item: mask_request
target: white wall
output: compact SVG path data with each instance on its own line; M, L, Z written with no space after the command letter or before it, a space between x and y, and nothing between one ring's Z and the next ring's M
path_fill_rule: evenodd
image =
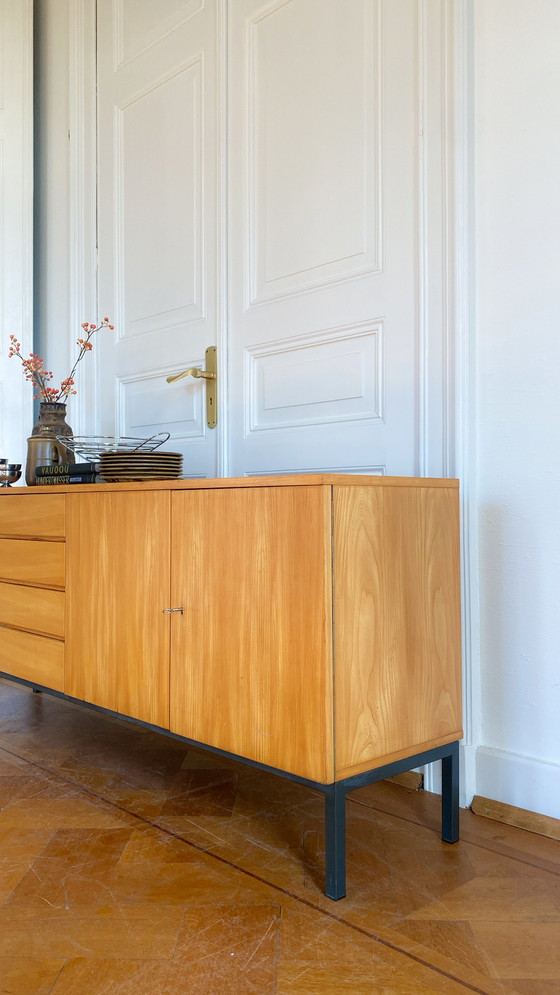
M560 3L556 0L474 0L475 171L477 391L481 657L481 745L477 751L476 793L560 818L560 170Z

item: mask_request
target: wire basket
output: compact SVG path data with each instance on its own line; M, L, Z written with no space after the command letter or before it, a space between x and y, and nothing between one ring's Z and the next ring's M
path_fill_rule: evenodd
M106 436L56 436L57 440L70 452L86 461L98 462L102 455L106 453L121 453L152 452L170 438L170 433L160 432L146 439L122 436L118 437Z

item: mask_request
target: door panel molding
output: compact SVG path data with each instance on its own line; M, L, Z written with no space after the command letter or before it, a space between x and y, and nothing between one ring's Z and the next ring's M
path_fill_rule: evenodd
M203 124L203 60L201 55L156 79L121 103L114 115L114 160L115 194L114 226L117 303L116 324L118 340L158 331L162 325L183 324L204 319L202 217L205 213L202 138ZM165 184L160 187L161 204L155 194L161 169L161 159L142 153L146 146L151 149L160 149L162 156L183 163L185 171L194 179L191 185L182 183L183 173L167 171ZM169 212L165 209L171 195L175 203L174 224L183 234L182 238L173 238L174 232L169 230ZM159 251L155 260L151 251L154 242L158 243ZM182 300L176 297L178 287ZM154 273L154 264L160 272Z
M68 204L70 243L69 260L69 306L71 330L67 338L72 345L84 320L95 321L98 316L97 283L97 201L96 57L95 48L96 14L95 0L74 0L68 7L69 63L68 67L69 87L69 127ZM100 431L97 400L98 352L95 348L88 362L81 365L79 391L72 401L71 425L77 435L96 434Z
M131 433L135 437L148 437L159 432L170 432L170 438L164 447L173 450L182 443L198 440L203 441L206 435L206 420L204 387L197 381L187 382L187 390L167 384L166 377L171 371L167 368L118 378L116 382L117 395L117 408L119 415L119 434ZM192 365L203 366L203 360L197 359Z
M246 434L309 425L323 425L334 422L364 420L382 421L384 400L383 340L384 323L381 318L375 322L364 322L270 342L245 350L246 414Z
M381 269L382 140L381 135L381 9L377 0L354 0L352 5L331 4L326 13L324 0L309 0L305 6L292 0L282 0L257 9L245 24L244 74L246 79L244 119L248 122L245 147L246 207L244 239L248 250L246 307L314 289ZM339 52L345 46L359 51L362 58L347 63L344 76L335 74ZM316 44L317 28L326 17L337 18L336 30ZM329 200L335 219L323 211L324 200ZM321 103L330 110L328 114L319 114ZM273 168L282 160L282 174ZM348 113L359 105L361 114ZM314 83L308 84L311 70ZM289 61L289 77L284 69ZM316 190L316 201L309 192Z
M127 40L127 21L124 11L124 0L116 0L114 16L115 20L115 67L117 71L162 41L175 29L203 11L205 4L204 0L186 0L182 3L175 2L170 4L169 0L152 0L151 6L158 19L149 25L150 4L143 0L142 5L129 5L135 15L128 21L132 26L132 36ZM162 18L162 9L166 5L170 11ZM140 23L143 17L145 24Z

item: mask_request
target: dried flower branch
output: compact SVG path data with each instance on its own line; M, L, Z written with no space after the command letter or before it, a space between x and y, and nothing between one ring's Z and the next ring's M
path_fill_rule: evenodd
M105 328L113 330L115 325L109 324L109 320L106 316L99 325L83 322L82 327L85 337L78 338L79 353L68 377L63 380L59 388L49 387L49 383L53 378L53 372L44 369L44 360L35 353L30 353L28 358L23 357L21 353L21 345L18 341L16 336L10 335L9 357L17 356L21 361L25 378L32 383L36 392L34 396L44 401L56 402L76 394L74 377L78 364L86 353L92 350L93 346L91 339L95 332Z

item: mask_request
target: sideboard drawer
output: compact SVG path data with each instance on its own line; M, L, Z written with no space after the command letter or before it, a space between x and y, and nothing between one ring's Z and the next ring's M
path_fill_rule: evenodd
M60 691L64 691L64 642L0 626L0 670L20 678Z
M63 592L29 587L12 584L0 583L0 624L6 625L60 638L64 637L64 606L65 596Z
M0 495L0 535L5 536L40 538L63 538L65 534L65 498L63 494L32 495L4 494Z
M51 587L64 588L65 578L65 543L27 539L10 539L0 538L0 580L24 584L33 584L39 587Z

